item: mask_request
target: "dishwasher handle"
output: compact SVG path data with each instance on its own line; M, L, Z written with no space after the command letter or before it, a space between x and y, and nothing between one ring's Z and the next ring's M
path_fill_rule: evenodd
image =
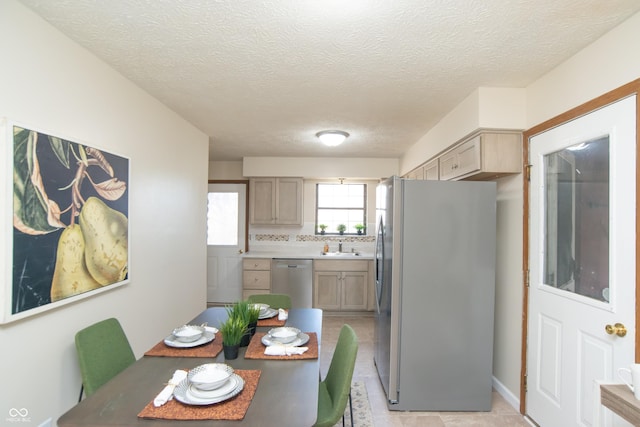
M274 267L277 268L300 269L306 269L310 268L312 264L310 260L305 260L301 262L297 261L274 260Z

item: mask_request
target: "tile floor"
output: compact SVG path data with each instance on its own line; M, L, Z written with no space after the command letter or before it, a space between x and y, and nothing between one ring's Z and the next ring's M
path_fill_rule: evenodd
M326 313L323 320L321 359L322 377L326 374L340 329L345 322L354 328L359 339L359 348L354 375L354 381L363 381L366 385L375 425L377 427L460 427L464 426L485 427L530 426L519 413L496 392L493 393L493 403L491 412L411 412L389 411L386 406L386 402L373 361L374 320L372 316L340 316Z

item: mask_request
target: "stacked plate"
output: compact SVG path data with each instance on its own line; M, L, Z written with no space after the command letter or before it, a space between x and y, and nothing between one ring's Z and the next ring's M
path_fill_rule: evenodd
M171 335L167 336L164 340L164 342L167 346L179 348L187 348L194 347L208 343L214 340L216 330L215 328L193 325L185 325L174 330Z
M297 347L306 344L309 340L309 336L296 328L290 327L278 327L270 330L262 337L261 341L265 346L278 345L287 345Z
M221 402L229 399L241 392L244 387L244 380L238 375L234 373L233 368L228 365L220 363L208 363L197 367L189 371L188 376L175 387L174 394L175 398L180 402L191 405L209 405Z
M268 304L256 303L258 304L254 304L254 306L259 307L260 310L259 319L265 319L273 317L278 314L278 310L271 308Z

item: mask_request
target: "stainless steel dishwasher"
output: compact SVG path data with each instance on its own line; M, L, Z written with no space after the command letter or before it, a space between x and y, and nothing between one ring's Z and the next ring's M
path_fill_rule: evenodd
M285 259L273 258L271 268L271 285L272 293L280 293L290 295L293 308L312 308L312 283L313 279L312 260L308 259Z

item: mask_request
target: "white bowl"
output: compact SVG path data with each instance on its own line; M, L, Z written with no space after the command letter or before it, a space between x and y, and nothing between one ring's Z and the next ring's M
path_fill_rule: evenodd
M275 328L269 331L269 336L274 340L281 343L286 344L291 342L295 340L298 336L301 331L299 329L290 327L278 327L280 328Z
M205 328L201 326L191 325L185 325L178 328L174 329L172 333L176 340L182 342L193 342L201 338L205 331Z
M259 308L260 314L260 315L264 315L268 311L270 307L268 304L260 303L255 303L257 304L253 304L253 306Z
M188 380L197 388L201 390L213 390L218 388L227 382L234 371L231 366L221 363L209 363L198 366L195 368L190 370L188 374Z

